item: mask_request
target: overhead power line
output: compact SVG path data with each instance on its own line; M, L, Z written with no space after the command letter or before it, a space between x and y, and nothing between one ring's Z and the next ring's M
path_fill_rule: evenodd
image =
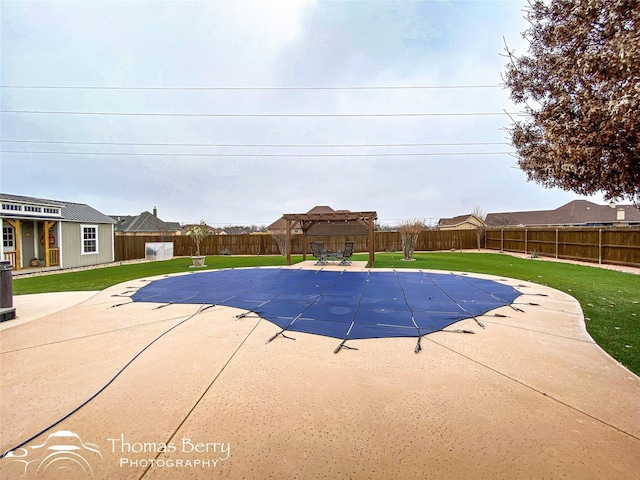
M455 156L478 155L513 155L514 152L455 152L433 153L386 153L322 154L258 154L228 153L135 153L89 152L36 151L6 150L0 150L0 153L31 154L40 154L102 156L163 156L186 157L393 157L438 156Z
M159 146L192 147L257 147L292 148L337 148L376 147L407 147L430 146L468 146L491 145L511 145L507 142L466 142L444 143L391 143L369 144L263 144L259 143L247 144L200 143L150 143L128 142L96 142L74 141L55 141L33 140L0 139L0 142L9 143L50 144L93 145L137 146Z
M171 90L180 91L254 91L279 91L332 90L417 90L440 89L472 89L495 88L504 88L504 85L494 84L491 85L452 85L430 86L401 85L397 86L390 85L386 86L343 86L327 87L317 86L295 87L234 87L230 86L208 87L163 87L145 86L141 87L127 86L83 86L79 85L73 86L33 85L0 85L0 88L15 89L73 89L96 90L150 90L167 91Z
M162 117L291 117L314 118L355 117L430 117L457 116L486 116L509 115L520 115L519 113L499 112L475 112L453 113L423 113L419 112L413 113L373 113L351 114L316 114L294 113L260 114L216 113L165 113L143 112L96 112L62 111L22 110L0 110L0 113L25 114L79 115L102 116L139 116Z

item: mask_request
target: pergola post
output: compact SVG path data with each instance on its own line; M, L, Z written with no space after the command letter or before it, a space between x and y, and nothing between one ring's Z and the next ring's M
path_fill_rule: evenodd
M373 218L369 218L369 247L369 260L368 267L372 269L374 264L375 258L375 247L374 226L374 222Z
M285 246L287 265L290 266L291 264L291 220L286 219L286 233Z
M303 229L302 238L302 243L301 241L302 247L302 260L305 261L306 261L306 231L307 230Z

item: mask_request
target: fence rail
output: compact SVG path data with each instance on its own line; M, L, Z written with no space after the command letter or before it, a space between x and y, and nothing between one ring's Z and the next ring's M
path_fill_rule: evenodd
M485 231L481 243L485 248L492 250L523 253L565 259L640 267L640 228L600 228L594 227L568 228L490 228ZM253 235L213 235L205 238L200 247L202 255L281 255L275 236L267 234ZM190 256L195 254L195 244L189 236L115 236L115 257L117 261L145 258L145 242L173 242L174 256ZM477 234L475 230L432 230L419 233L416 251L467 250L477 249ZM353 241L355 253L369 252L367 236L341 236L306 236L306 254L311 255L311 242L321 241L327 249L334 251L343 248L345 241ZM399 232L374 232L375 252L402 251L402 241ZM302 235L293 235L292 240L292 254L303 254Z

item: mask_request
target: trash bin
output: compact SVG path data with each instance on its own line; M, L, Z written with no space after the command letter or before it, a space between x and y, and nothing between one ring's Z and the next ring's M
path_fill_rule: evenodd
M9 320L15 318L15 309L13 306L13 300L11 264L9 261L0 261L0 321Z

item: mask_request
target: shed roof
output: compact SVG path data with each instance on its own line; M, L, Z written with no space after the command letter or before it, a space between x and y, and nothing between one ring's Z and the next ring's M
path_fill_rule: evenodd
M60 208L61 217L46 214L40 215L26 215L19 212L13 213L3 213L3 216L7 217L27 219L39 219L78 222L107 223L112 224L116 223L112 218L100 212L89 205L81 203L57 200L46 199L35 197L23 196L11 194L0 193L0 200L10 202Z

